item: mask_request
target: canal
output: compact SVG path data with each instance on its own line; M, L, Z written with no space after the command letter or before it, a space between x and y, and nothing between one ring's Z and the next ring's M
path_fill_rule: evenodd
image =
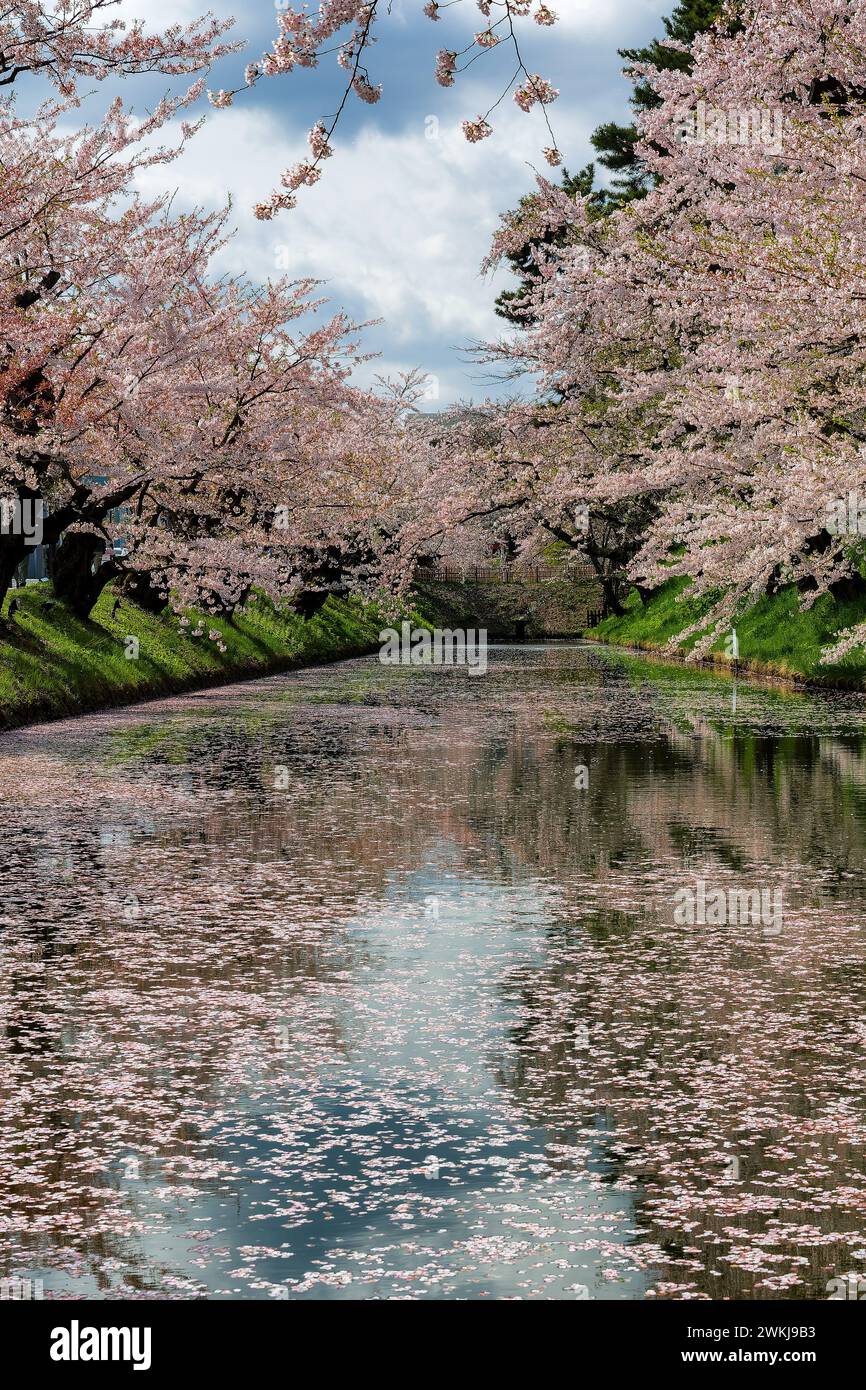
M365 659L8 734L0 738L0 1169L0 1277L40 1281L46 1298L826 1298L831 1279L866 1273L866 709L863 696L793 694L648 662L579 643L493 647L488 670L400 668ZM757 893L760 912L712 912L705 904Z

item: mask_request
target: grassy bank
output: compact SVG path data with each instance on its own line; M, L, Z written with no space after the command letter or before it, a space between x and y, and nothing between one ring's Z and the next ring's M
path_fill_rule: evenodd
M277 672L363 654L377 648L381 623L375 610L353 600L329 600L321 612L307 622L295 616L278 614L269 603L260 600L230 622L206 619L204 637L189 636L194 624L183 631L172 614L153 615L125 601L113 618L114 594L104 591L89 621L80 621L52 598L46 587L33 587L12 594L3 607L6 629L0 632L0 728L6 728ZM138 640L138 659L127 659L126 651L135 649L129 638ZM219 631L225 652L206 633ZM9 601L17 598L17 612L9 618Z
M808 612L800 612L798 592L789 588L764 598L736 623L741 669L806 684L866 688L866 651L856 651L839 664L829 665L821 661L821 651L840 631L866 620L866 597L843 602L824 594ZM673 581L656 591L644 606L635 591L629 598L624 616L608 618L585 634L592 639L618 646L657 651L704 612L710 603L680 598L686 581ZM716 666L731 668L723 637L716 643L708 659ZM679 655L685 657L696 638L683 645Z

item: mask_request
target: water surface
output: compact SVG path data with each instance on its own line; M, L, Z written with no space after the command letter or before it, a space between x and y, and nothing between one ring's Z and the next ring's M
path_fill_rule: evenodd
M795 696L579 645L493 648L487 676L356 661L0 737L0 1172L0 1276L42 1279L46 1297L301 1298L826 1298L828 1279L866 1269L866 704L861 696ZM784 924L678 925L675 893L697 883L782 892Z

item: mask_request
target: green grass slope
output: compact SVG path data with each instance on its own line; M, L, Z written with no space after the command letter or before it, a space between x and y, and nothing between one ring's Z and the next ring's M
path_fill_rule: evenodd
M829 644L838 632L866 620L866 597L843 602L825 594L806 612L800 611L798 592L788 587L771 596L766 596L736 623L741 669L810 683L856 687L866 686L866 650L855 650L841 663L829 665L821 661L821 649ZM633 647L649 651L658 650L704 612L709 602L690 599L679 600L687 581L676 580L658 589L644 606L635 591L630 595L624 616L607 618L585 636L612 645ZM709 659L719 666L730 666L723 638L715 644ZM695 639L683 646L680 654L685 656Z
M115 596L110 590L103 592L89 621L80 621L53 599L46 586L33 586L9 596L3 607L4 628L0 630L0 728L5 728L320 663L360 655L376 649L382 624L376 610L355 600L330 600L308 623L293 615L277 613L270 603L260 599L231 621L205 619L205 637L188 636L194 622L184 631L170 612L155 616L124 600L114 620L111 615ZM127 638L138 638L138 660L127 660ZM206 633L218 630L227 650L223 654ZM19 607L9 618L9 598L17 597Z

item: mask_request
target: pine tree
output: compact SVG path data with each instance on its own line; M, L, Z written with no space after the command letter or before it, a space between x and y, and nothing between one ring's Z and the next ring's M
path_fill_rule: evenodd
M665 38L653 40L644 48L619 50L620 55L629 65L650 63L663 70L688 70L690 63L689 55L667 45L665 39L691 44L697 35L709 28L721 8L720 0L680 0L671 17L663 19ZM599 157L599 163L615 174L609 204L614 207L645 194L650 180L635 152L638 132L636 123L625 125L609 122L598 127L591 138L591 142ZM646 80L640 79L635 84L630 103L637 118L645 110L654 108L660 103L657 94Z

